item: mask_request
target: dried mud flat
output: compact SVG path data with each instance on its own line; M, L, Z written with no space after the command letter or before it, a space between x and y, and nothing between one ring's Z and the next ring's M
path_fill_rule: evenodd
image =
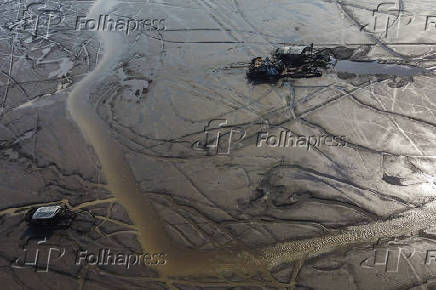
M434 144L436 138L434 83L436 28L423 26L432 22L430 1L401 1L380 6L377 1L205 1L42 1L21 0L0 2L2 17L0 31L0 277L3 289L244 289L433 289L436 285L436 211L435 190L436 162ZM410 65L418 68L416 75L398 74L326 71L322 78L285 80L275 84L249 84L244 75L250 58L267 55L275 48L286 43L335 48L339 59L358 61L376 60L389 65ZM29 228L23 218L28 208L65 202L80 214L69 229L42 232ZM120 32L77 29L77 19L97 19L101 16L135 19L163 19L166 30ZM109 251L123 256L147 253L159 258L155 265L127 265L122 257L114 265L80 258ZM285 146L282 138L286 135L324 138L323 146ZM379 19L394 21L387 31L371 31L376 8ZM342 137L346 142L343 146L326 145L327 141Z

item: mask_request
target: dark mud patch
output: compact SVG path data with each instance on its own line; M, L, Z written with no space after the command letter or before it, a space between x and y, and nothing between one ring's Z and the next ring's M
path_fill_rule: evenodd
M351 79L357 77L357 75L353 73L343 72L337 72L337 74L338 78L346 80Z
M347 60L351 58L356 50L356 49L344 47L345 46L340 46L338 47L332 48L331 50L334 56L337 60Z
M405 186L402 183L402 179L398 177L385 174L384 173L382 180L391 185L401 186Z
M397 77L392 80L392 81L388 83L388 86L391 88L402 88L406 86L408 84L412 82L413 82L413 77L405 77L399 78Z

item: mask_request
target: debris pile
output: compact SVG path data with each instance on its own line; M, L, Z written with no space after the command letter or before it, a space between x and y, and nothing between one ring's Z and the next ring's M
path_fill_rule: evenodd
M310 46L287 46L276 49L270 58L257 57L252 60L247 71L247 78L252 81L276 81L281 78L304 78L321 77L322 75L321 69L325 69L330 65L334 65L335 59L331 50L327 48L319 49L314 49L313 44Z

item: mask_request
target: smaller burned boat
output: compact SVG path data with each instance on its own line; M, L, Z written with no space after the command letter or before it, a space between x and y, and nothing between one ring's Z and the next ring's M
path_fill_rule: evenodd
M51 227L49 228L58 227L66 227L70 226L73 220L76 216L76 213L74 212L65 205L58 205L54 206L49 206L33 208L29 210L26 214L25 219L30 226L45 227Z

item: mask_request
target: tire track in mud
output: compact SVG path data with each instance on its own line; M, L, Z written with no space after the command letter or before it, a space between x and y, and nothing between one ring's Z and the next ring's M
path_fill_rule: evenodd
M208 0L195 0L198 4L204 7L209 13L209 15L214 22L218 24L222 31L226 33L234 42L239 43L245 43L244 39L240 33L236 33L241 29L234 24L232 19L219 11L218 9L214 9L212 1ZM256 55L256 51L253 48L245 47L251 56ZM227 27L226 24L224 24L227 23Z
M248 19L248 18L242 10L239 3L239 0L233 0L234 5L237 11L237 12L248 26L251 27L254 32L256 32L257 36L261 37L265 42L271 45L271 48L274 48L274 44L266 38L266 34L259 31L256 27L256 26L251 23Z
M236 26L233 19L220 11L218 8L224 11L224 10L230 13L234 13L233 11L224 5L219 1L215 2L215 3L210 0L196 0L199 5L201 5L210 12L209 14L212 19L220 26L221 30L226 32L235 43L246 43L245 38L238 31L250 31L248 30L241 30L240 27ZM233 4L238 13L243 21L252 29L252 32L261 37L264 42L272 46L272 43L263 36L261 32L258 31L256 27L249 22L241 10L238 2L234 1ZM223 114L224 115L232 112L237 110L246 109L252 112L259 118L263 119L260 112L252 108L252 103L249 102L248 104L242 104L241 102L242 107ZM245 47L251 56L255 56L261 54L256 47ZM239 99L234 101L240 103ZM226 22L230 29L226 27Z

